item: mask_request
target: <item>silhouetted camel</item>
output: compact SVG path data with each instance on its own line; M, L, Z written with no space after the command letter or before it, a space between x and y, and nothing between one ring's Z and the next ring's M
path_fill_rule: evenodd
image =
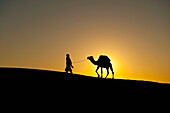
M86 58L88 59L95 65L97 65L96 73L98 74L98 79L100 76L98 72L98 70L101 66L101 78L102 78L103 70L102 68L106 68L107 70L107 74L105 78L107 78L107 77L109 74L109 68L110 68L112 72L113 78L114 80L114 74L113 70L112 65L110 62L110 59L106 56L102 55L101 54L99 58L96 62L93 57L94 56L90 56Z

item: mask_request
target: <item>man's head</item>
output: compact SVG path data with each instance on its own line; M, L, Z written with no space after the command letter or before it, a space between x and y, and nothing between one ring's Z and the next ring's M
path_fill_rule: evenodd
M67 54L65 55L68 57L71 55Z

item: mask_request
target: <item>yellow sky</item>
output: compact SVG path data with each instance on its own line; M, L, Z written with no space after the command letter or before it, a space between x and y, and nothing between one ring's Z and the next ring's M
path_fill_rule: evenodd
M96 61L101 54L108 55L112 62L115 73L115 78L120 79L136 79L163 82L170 83L170 73L169 69L170 65L170 37L170 31L169 33L170 25L170 2L166 0L140 0L142 1L134 0L82 0L81 1L75 0L30 0L26 1L20 0L11 1L7 0L1 0L0 3L1 10L0 11L0 54L0 66L20 67L40 68L53 70L64 71L65 65L65 55L69 53L73 62L86 59L89 56L94 56ZM74 73L84 74L98 77L95 72L96 66L88 61L74 64ZM109 77L111 77L110 73Z

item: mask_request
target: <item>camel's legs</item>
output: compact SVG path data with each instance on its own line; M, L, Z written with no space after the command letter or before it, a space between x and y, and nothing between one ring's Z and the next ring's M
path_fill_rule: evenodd
M112 72L112 77L113 75L112 79L114 79L114 74L112 65L111 63L110 68Z
M99 67L97 67L96 72L98 76L99 79L100 76L98 72Z
M107 78L107 77L109 74L109 68L105 68L107 69L107 74L105 78Z
M114 71L112 74L113 77L111 78L114 79Z
M101 66L101 79L103 76L103 68Z

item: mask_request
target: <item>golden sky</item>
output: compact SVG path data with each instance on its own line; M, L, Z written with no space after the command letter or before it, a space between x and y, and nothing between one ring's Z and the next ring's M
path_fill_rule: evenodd
M170 64L170 0L0 0L0 67L24 67L53 70L60 71L64 71L65 65L65 55L69 53L73 62L86 59L89 56L94 56L95 60L97 60L100 54L108 55L112 62L115 73L115 79L126 79L145 80L170 83L170 70L169 72ZM97 77L95 72L96 66L88 61L73 64L75 68L73 71L75 73L84 74ZM110 73L109 77L111 77Z

